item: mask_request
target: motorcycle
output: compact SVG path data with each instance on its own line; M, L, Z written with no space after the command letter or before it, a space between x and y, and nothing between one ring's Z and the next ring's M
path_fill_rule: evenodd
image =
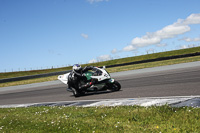
M109 90L112 91L119 91L121 88L121 86L119 82L112 78L111 77L109 73L103 68L94 67L92 70L87 71L83 74L85 77L85 79L80 81L82 83L80 84L85 84L89 82L91 82L91 80L95 80L95 83L91 86L89 88L81 89L82 90L74 88L76 87L71 87L74 85L70 85L73 83L69 80L70 74L71 73L67 73L63 75L59 75L58 77L58 81L59 80L65 84L69 85L68 86L67 91L68 91L72 92L75 97L78 97L85 94L86 93L92 92L105 91Z

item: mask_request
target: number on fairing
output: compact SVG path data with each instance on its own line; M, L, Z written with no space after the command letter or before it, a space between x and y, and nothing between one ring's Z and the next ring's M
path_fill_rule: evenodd
M108 77L108 74L104 74L105 77Z

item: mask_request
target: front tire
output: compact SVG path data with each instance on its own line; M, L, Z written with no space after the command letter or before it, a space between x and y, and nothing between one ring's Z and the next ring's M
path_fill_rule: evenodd
M112 83L109 87L110 90L115 91L119 91L121 88L121 86L119 82L118 81L114 81L114 83Z

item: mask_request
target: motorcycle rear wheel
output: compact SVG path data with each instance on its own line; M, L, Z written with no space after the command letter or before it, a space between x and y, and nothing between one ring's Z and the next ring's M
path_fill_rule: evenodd
M79 97L80 95L80 93L77 89L73 88L72 89L73 94L75 97Z
M78 90L74 88L72 88L72 92L75 97L80 97L80 96L85 94L85 92L80 90Z

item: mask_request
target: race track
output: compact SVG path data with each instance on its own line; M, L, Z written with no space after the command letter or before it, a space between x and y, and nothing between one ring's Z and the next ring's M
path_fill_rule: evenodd
M187 67L182 67L182 65L179 65L181 67L175 67L178 65L171 66L170 65L171 69L165 69L165 67L159 67L147 69L142 70L145 72L138 72L139 70L124 72L116 73L112 74L112 77L119 81L122 87L122 90L117 92L106 92L94 93L80 97L76 98L70 92L66 91L66 85L65 85L58 81L57 84L51 85L45 85L37 87L30 87L28 86L22 89L5 91L0 91L0 105L13 104L37 103L44 102L67 101L84 100L107 99L128 98L151 97L177 96L191 96L200 95L200 65L191 66L187 64Z

